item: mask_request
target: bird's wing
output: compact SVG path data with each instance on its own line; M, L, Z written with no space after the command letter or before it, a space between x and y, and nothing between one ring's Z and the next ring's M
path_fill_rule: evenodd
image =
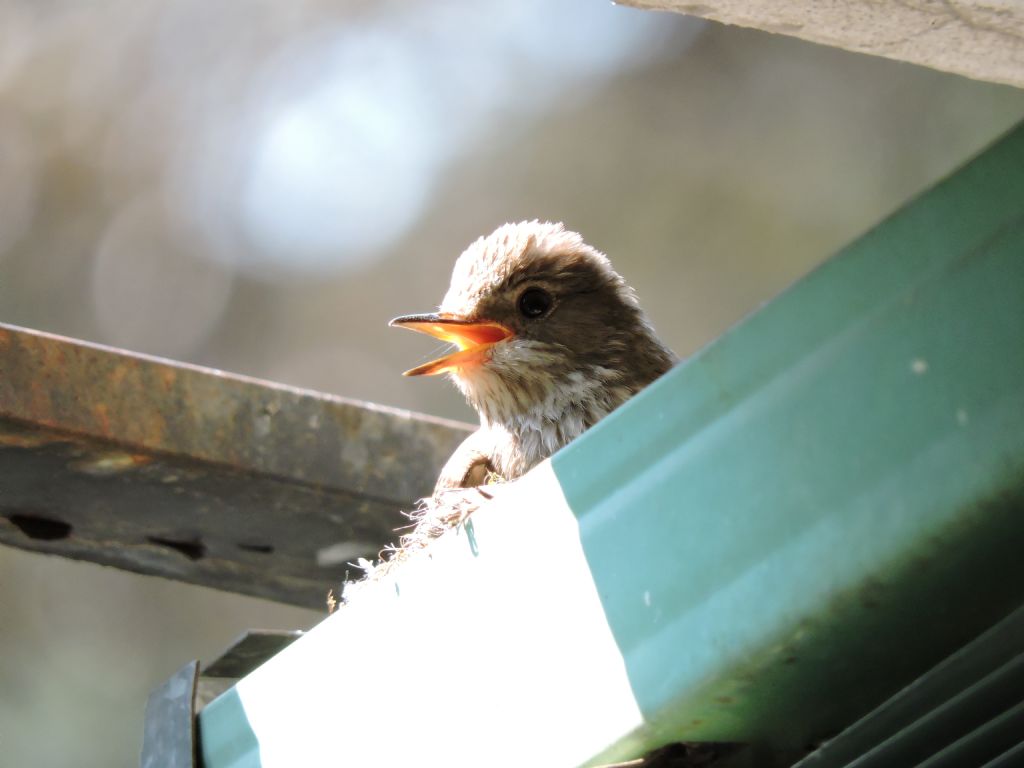
M477 430L465 440L453 454L442 469L435 487L435 495L442 491L458 488L470 488L483 485L491 474L496 472L490 453L485 434L481 430Z

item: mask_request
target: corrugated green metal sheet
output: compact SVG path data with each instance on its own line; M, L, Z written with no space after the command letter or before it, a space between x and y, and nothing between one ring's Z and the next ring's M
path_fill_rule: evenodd
M465 740L493 747L485 762L495 765L566 765L566 743L557 760L538 734L562 733L562 742L589 737L579 723L602 723L602 759L634 756L672 739L762 742L778 755L835 733L1024 602L1024 247L1024 126L626 405L473 517L476 547L453 535L436 543L432 555L410 562L251 675L200 715L206 766L285 765L294 754L320 765L345 764L354 750L379 740L383 765L396 738L413 733L422 763L480 764L481 753L461 748ZM442 653L442 675L409 679L393 671L405 659L415 671L416 654ZM458 728L423 730L424 712ZM603 648L599 666L579 666L591 646ZM383 698L365 681L396 681ZM508 709L516 696L532 696L534 705ZM593 597L596 612L571 613ZM337 693L366 698L360 707Z
M1020 609L946 660L805 759L795 768L881 768L889 766L969 766L1020 765L1024 756L1024 608Z
M581 538L640 706L660 739L769 739L801 744L859 715L1024 600L1024 279L1024 129L1019 128L992 149L857 242L552 459L570 505L580 520Z

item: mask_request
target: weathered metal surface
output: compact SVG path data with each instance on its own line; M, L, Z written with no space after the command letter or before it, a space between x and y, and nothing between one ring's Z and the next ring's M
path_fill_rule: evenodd
M0 324L0 415L151 451L165 452L333 488L388 501L413 499L432 489L438 462L447 458L468 429L465 425L394 409L290 387Z
M183 667L165 683L151 693L146 706L143 743L140 761L141 768L194 768L196 764L196 736L194 703L199 662L192 661Z
M1024 7L1013 0L950 0L912 3L905 0L719 0L703 3L690 0L616 0L624 4L646 9L667 10L798 38L847 50L909 62L978 79L1024 87Z
M196 712L200 711L211 701L226 691L240 678L250 673L267 660L281 651L301 636L304 632L298 631L272 630L248 630L235 640L223 654L203 667L198 681L196 693Z
M248 630L235 640L229 648L219 657L202 668L202 675L206 677L239 678L249 673L269 658L282 650L301 636L303 632L297 631L271 630Z
M0 543L76 558L309 607L324 607L327 590L345 574L347 561L374 553L396 538L395 529L408 521L399 513L430 492L440 466L469 431L459 424L132 354L0 324Z
M467 524L389 569L301 639L254 671L202 711L202 752L208 768L315 766L370 763L384 741L395 763L498 766L595 764L632 759L672 741L749 742L760 766L771 766L836 734L1024 602L1024 129L1024 124L964 168L883 223L745 322L681 365L473 513ZM1003 747L1024 713L1012 707L936 757L978 756ZM540 566L522 569L523 552Z

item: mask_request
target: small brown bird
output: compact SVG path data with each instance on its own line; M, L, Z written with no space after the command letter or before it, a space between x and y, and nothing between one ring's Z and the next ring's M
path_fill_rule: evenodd
M390 324L420 331L456 345L459 350L405 372L407 376L447 373L479 414L481 428L464 441L442 470L435 492L481 485L490 473L511 481L554 453L669 369L676 358L659 340L640 309L633 291L616 272L606 257L561 224L532 221L505 225L470 245L457 260L448 291L437 313L397 317Z

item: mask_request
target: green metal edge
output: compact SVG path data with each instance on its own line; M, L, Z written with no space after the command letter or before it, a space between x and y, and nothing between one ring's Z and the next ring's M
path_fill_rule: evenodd
M249 722L237 690L231 688L208 704L197 719L200 766L216 766L220 768L258 768L261 764L258 739Z
M584 548L638 701L651 727L622 744L616 754L628 755L669 740L762 740L793 745L827 735L869 709L1024 600L1024 519L1020 514L1024 485L1024 125L838 255L769 305L634 399L552 459L554 468L580 524Z

